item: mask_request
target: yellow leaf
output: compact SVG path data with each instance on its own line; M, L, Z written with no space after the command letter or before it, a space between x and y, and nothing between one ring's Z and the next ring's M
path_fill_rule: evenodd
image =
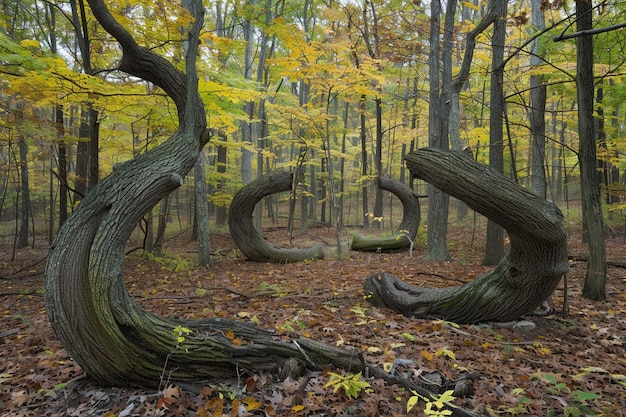
M539 347L541 348L537 348L536 351L539 355L545 356L551 354L551 350L549 348L543 347Z
M428 351L424 350L421 353L422 356L428 361L432 361L434 357L434 355Z
M304 410L305 407L302 405L296 405L292 407L292 410L298 412L296 411L300 411Z
M454 360L456 359L455 356L454 352L446 348L441 348L434 354L437 356L441 356L448 357Z
M250 411L258 409L262 406L262 403L252 397L246 397L242 399L242 401L246 406L246 411Z
M25 48L31 48L29 47L35 48L39 48L40 46L40 45L39 41L35 40L30 40L26 39L28 40L22 40L20 43L21 46Z

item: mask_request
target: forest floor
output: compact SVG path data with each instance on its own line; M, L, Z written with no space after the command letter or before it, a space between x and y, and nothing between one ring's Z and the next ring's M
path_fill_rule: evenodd
M528 316L535 327L505 327L492 323L465 325L404 317L386 309L372 308L363 297L362 285L365 277L385 270L417 285L444 287L466 282L490 270L481 265L484 237L467 227L452 227L449 239L452 262L426 261L424 245L417 245L410 257L408 251L394 254L345 252L343 258L283 265L255 263L244 260L227 234L212 235L215 269L194 267L195 246L185 235L166 242L165 256L153 257L134 250L125 261L125 278L130 292L146 309L162 315L185 317L227 317L252 322L279 333L304 335L337 346L363 350L367 359L387 369L395 359L406 359L398 370L415 379L437 370L450 379L465 371L478 372L481 377L474 382L474 395L453 402L485 415L589 415L626 416L626 268L618 266L608 266L607 302L593 302L580 297L586 266L579 234L572 234L569 246L571 258L568 291L569 314L562 316L563 284L553 294L555 311L547 316ZM168 383L166 371L161 390L100 386L84 377L81 369L68 355L56 339L45 314L43 288L46 247L18 251L12 261L10 247L0 251L0 346L0 416L328 416L407 416L407 402L413 394L379 380L362 380L368 384L358 385L342 380L356 391L357 398L348 397L343 389L326 386L334 374L352 376L334 368L310 373L301 380L279 380L277 373L244 374L237 380L217 381L192 392ZM295 242L300 247L319 241L331 246L336 239L332 229L315 228ZM608 258L622 263L626 262L626 246L623 235L607 239ZM286 245L286 232L279 229L264 234L271 243ZM420 400L408 415L424 415L426 404Z

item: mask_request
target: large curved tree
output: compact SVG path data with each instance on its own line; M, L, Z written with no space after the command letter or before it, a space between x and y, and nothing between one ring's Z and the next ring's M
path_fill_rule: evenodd
M138 45L129 33L114 19L101 0L88 0L93 13L104 28L118 40L124 52L118 69L158 85L172 98L178 109L180 128L168 141L151 151L116 167L113 173L92 190L62 227L50 250L45 275L46 309L54 332L69 354L93 380L105 385L158 387L164 374L171 383L201 385L218 378L239 376L242 370L255 371L283 367L287 361L297 361L310 368L320 368L330 364L398 384L426 396L433 393L407 379L395 377L365 360L362 351L337 348L303 337L287 342L270 332L252 325L226 319L178 320L156 316L142 309L127 291L123 280L124 244L142 215L178 186L192 167L208 137L205 112L198 93L195 63L203 11L200 0L193 1L195 22L190 30L185 75L164 59ZM471 416L475 414L449 404L455 416ZM184 336L183 347L179 342L180 331Z
M384 237L368 237L361 234L356 234L353 238L351 245L351 250L366 251L374 251L381 252L402 250L410 247L415 239L418 229L420 221L420 207L417 195L408 186L401 182L387 177L378 177L377 184L379 189L388 191L395 195L401 202L403 209L403 215L401 223L392 235Z
M255 227L252 218L254 208L261 199L268 195L291 190L293 186L293 174L285 171L279 171L264 176L246 185L236 193L230 205L228 221L230 232L237 246L247 258L253 261L282 263L289 262L300 262L306 260L322 259L324 255L321 243L309 248L284 248L276 246L267 241Z
M457 322L504 321L515 320L539 307L552 294L562 276L568 272L567 243L566 234L562 227L563 216L558 207L506 178L491 168L473 161L463 153L442 151L432 148L424 148L406 155L406 163L413 175L430 183L450 195L463 201L474 210L483 214L507 230L510 240L510 251L490 273L462 286L441 289L420 287L403 282L398 277L385 273L372 275L365 280L364 288L373 304L390 307L405 314L421 317L440 317Z

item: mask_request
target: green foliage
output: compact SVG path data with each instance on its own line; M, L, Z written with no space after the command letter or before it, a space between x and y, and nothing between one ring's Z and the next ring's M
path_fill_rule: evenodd
M407 413L413 409L419 400L423 400L425 404L424 414L428 416L439 417L448 416L452 414L451 410L445 408L446 404L454 400L453 390L449 390L440 395L430 398L423 396L413 390L412 395L407 402Z
M356 399L359 395L361 391L371 392L371 386L369 382L361 380L361 373L353 374L340 374L329 372L329 381L324 387L333 387L333 393L336 393L341 388L348 397Z
M176 338L176 342L175 346L176 350L181 349L188 353L188 348L183 346L187 336L191 334L192 330L187 328L180 325L176 325L172 331L175 338Z
M158 255L154 253L148 252L143 252L144 256L151 262L155 262L161 265L163 269L172 271L177 273L184 272L189 272L194 266L186 259L176 254L168 254Z
M587 415L594 415L596 414L591 407L592 402L601 398L601 396L595 392L591 391L572 390L566 383L557 379L554 375L539 372L533 375L533 378L543 382L546 384L545 390L552 395L562 399L566 404L564 407L563 412L566 417L577 417ZM555 410L549 409L546 416L555 416L557 415Z

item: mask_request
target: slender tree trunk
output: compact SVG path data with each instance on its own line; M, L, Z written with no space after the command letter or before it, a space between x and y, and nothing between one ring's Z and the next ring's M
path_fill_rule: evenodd
M383 135L382 126L382 100L380 97L376 97L375 102L376 126L375 155L375 160L374 162L377 176L380 177L383 175L382 168L382 139ZM375 193L374 216L376 218L383 218L383 197L381 188L377 187ZM376 228L381 228L382 222L375 222Z
M98 111L94 109L90 103L89 108L90 140L90 146L89 150L90 154L89 159L89 168L88 191L97 185L99 181L99 130L100 124L98 120Z
M79 133L79 141L77 145L76 162L74 186L74 201L79 201L86 195L88 186L89 159L90 153L90 145L89 141L90 135L89 111L83 108L80 112Z
M583 297L595 300L605 300L606 262L603 218L602 214L599 187L600 182L597 167L596 148L594 128L594 109L593 42L592 35L583 35L576 38L577 56L577 75L576 79L578 104L579 148L579 159L581 174L581 188L583 211L586 228L585 234L588 238L589 252L585 282L583 289ZM592 29L592 5L590 1L584 0L576 0L577 30L579 32Z
M366 97L361 95L360 104L360 133L361 155L361 180L363 185L362 188L362 199L363 223L365 228L369 228L369 217L368 188L369 181L366 180L368 173L367 141L366 118Z
M64 113L62 105L57 105L56 108L56 123L55 121L57 132L58 163L59 195L59 228L63 225L67 218L68 214L68 207L67 168L66 148L64 138L65 133L64 122Z
M22 248L27 247L29 244L28 240L30 227L30 215L31 211L30 202L29 179L28 166L28 145L24 135L21 131L18 137L20 172L21 185L20 190L21 197L20 220L20 229L17 237L16 248ZM22 123L18 121L18 127Z
M203 152L201 152L194 166L195 211L195 217L197 222L198 236L198 264L202 266L209 267L213 266L211 255L209 216L205 171L206 159Z
M429 68L429 84L430 88L429 99L429 146L439 149L448 149L448 143L447 128L442 130L441 106L440 57L440 40L441 0L432 0L431 4L430 35L430 50L428 58ZM427 233L428 258L438 260L446 260L450 258L447 246L447 229L449 198L444 192L430 184L427 185L428 200Z
M504 100L503 88L504 74L504 46L506 35L506 16L507 2L496 0L491 0L497 17L494 23L492 42L492 62L490 108L490 132L489 165L498 172L502 174L504 170L503 148L504 142L503 132ZM496 265L504 255L504 229L489 218L487 226L487 231L485 255L483 261L483 265Z
M530 125L532 141L532 159L531 163L532 171L531 175L532 181L531 185L533 190L536 194L545 198L547 187L545 168L545 157L546 131L545 112L547 96L547 87L543 82L543 77L533 74L530 78ZM541 0L531 0L531 7L532 24L535 30L541 30L545 29L545 18L543 13ZM532 43L530 60L531 66L537 67L542 65L543 48L540 45L540 38L536 38Z

